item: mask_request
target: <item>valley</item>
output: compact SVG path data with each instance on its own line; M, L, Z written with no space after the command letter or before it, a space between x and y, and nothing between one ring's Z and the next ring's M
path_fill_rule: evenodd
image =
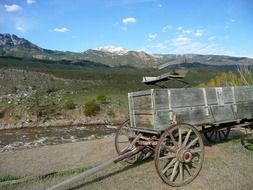
M240 78L237 71L242 67L249 67L253 65L253 59L242 57L235 57L216 55L204 55L190 54L178 55L170 54L164 55L118 49L112 47L92 49L79 53L49 50L41 48L25 39L9 34L0 34L0 157L4 161L0 168L2 181L1 186L7 189L15 188L20 189L43 189L71 176L79 173L115 155L113 144L115 132L115 128L129 118L128 109L128 93L161 87L154 85L147 85L141 82L143 76L158 76L165 73L182 73L186 76L182 79L188 84L173 80L163 82L159 85L169 88L202 87L214 81L218 81L220 76L226 75ZM125 180L124 173L128 175L129 171L124 168L131 168L138 177L140 172L151 172L144 168L152 168L149 160L142 165L118 165L113 168L99 174L101 179L96 181L96 175L92 176L86 181L81 182L80 188L97 189L108 189L113 179L118 176L121 180ZM223 150L227 147L233 148L235 143L237 148L241 148L239 141L243 133L236 131L234 136L238 139L216 145L205 143L208 152L205 167L212 171L216 166L209 163L217 153L213 153L210 147ZM204 171L197 182L191 184L191 189L204 188L206 178L213 180L217 179ZM230 165L232 167L242 154L245 162L249 162L252 156L252 152L242 149ZM246 183L246 187L251 187L248 178L243 178L245 166L237 168L241 179ZM225 152L220 160L215 158L215 162L219 165L230 156ZM155 185L160 184L158 189L164 189L168 187L156 179ZM166 68L159 71L158 67L166 63ZM222 179L226 178L227 174L219 170L222 175ZM221 185L223 180L219 180L216 185ZM223 189L232 187L228 183ZM121 184L117 183L114 188L120 187ZM253 170L246 170L248 175ZM235 171L230 168L227 173ZM110 142L110 148L105 146ZM151 177L156 174L152 171ZM228 154L234 154L233 150ZM99 183L92 183L94 180Z

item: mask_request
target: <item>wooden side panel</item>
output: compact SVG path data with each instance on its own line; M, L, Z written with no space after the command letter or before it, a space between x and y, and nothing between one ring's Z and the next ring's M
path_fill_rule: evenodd
M237 103L242 102L252 102L253 100L253 88L251 87L234 87L235 91L235 99Z
M253 118L253 102L249 102L244 103L238 103L237 106L237 118L242 118L240 119L247 118L245 119Z
M216 91L215 88L206 88L207 102L208 105L217 105L218 103L216 95Z
M171 125L170 116L170 112L167 110L160 110L162 111L157 111L155 114L155 122L156 124L155 129L159 130L163 130L167 128Z
M233 111L232 105L228 104L228 105L219 106L221 105L213 106L210 107L214 120L214 122L218 123L226 121L232 121L236 119L236 117Z
M172 108L189 107L199 106L203 106L205 105L204 100L203 92L201 88L188 88L184 89L172 89L171 92L171 106Z
M137 96L133 97L134 110L137 112L148 113L150 113L152 110L151 97L150 95L147 95L143 96Z
M144 128L148 129L152 129L154 128L153 109L151 93L152 92L150 89L149 91L137 92L131 93L132 100L132 104L131 104L130 109L132 112L133 116L131 119L134 121L131 121L132 127Z
M253 118L253 87L218 87L216 88L205 88L169 89L164 89L144 91L142 92L130 93L131 97L129 100L129 109L132 126L160 131L168 128L171 124L173 115L176 115L177 122L182 122L194 125L213 123L223 123L233 121L238 119Z
M178 108L172 111L176 112L175 113L177 117L176 116L178 122L188 123L194 125L207 123L211 123L212 122L212 118L211 115L206 115L206 111L204 107L190 107L186 108Z
M153 129L154 128L153 121L153 117L152 113L151 115L147 115L141 114L142 115L137 114L139 115L135 115L135 121L136 127L143 128Z
M232 104L233 102L233 97L232 88L230 87L223 87L222 90L223 92L223 96L224 104Z
M156 90L155 93L155 109L158 110L165 109L169 109L169 105L168 90Z

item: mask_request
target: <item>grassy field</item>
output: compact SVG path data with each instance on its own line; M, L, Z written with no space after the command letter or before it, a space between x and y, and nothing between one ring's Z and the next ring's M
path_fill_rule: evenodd
M115 113L122 109L127 115L127 106L128 102L127 97L127 93L130 92L143 90L159 87L152 85L148 86L141 83L142 77L145 76L157 76L163 73L171 71L169 68L161 71L154 69L142 69L127 67L117 67L115 68L98 66L98 67L89 66L67 65L48 62L37 61L9 58L0 58L0 75L2 76L0 79L0 95L13 94L17 94L22 91L29 91L33 90L35 93L30 97L18 102L13 101L9 102L8 98L4 99L0 102L0 109L7 109L11 112L18 106L27 111L27 115L32 114L36 116L36 113L41 112L45 113L45 117L50 119L55 117L56 111L64 109L64 102L67 100L71 100L81 110L85 103L102 95L107 97L109 104L102 107L106 108L104 112L113 112ZM199 67L197 68L188 69L185 79L189 84L188 86L196 86L209 80L221 72L218 68L205 68ZM168 81L170 82L160 84L169 87L183 87L185 84L173 81ZM28 117L23 120L30 120ZM18 116L22 118L24 116Z
M228 141L218 144L206 144L205 149L205 158L202 170L197 178L189 184L183 187L175 188L170 187L163 183L156 173L153 160L151 159L144 162L132 165L122 162L107 169L99 172L81 181L69 189L80 189L91 190L95 189L108 190L106 189L114 190L123 189L121 190L137 189L135 190L144 189L149 189L151 190L156 189L163 190L167 189L192 190L204 190L202 189L211 190L215 189L222 190L236 190L240 189L245 190L249 190L253 188L252 180L253 168L253 152L244 148L241 144L240 136L232 137ZM50 175L35 178L11 185L11 183L0 186L0 189L44 189L62 181L85 170L85 169L80 168L78 169L70 170L62 172L54 173Z

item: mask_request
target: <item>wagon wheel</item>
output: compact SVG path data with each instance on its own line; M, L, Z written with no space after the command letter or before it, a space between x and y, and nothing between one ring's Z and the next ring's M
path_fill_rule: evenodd
M253 134L245 134L247 135L243 135L241 138L241 143L243 146L245 148L251 151L253 151Z
M203 162L204 158L204 148L203 141L197 129L190 125L186 124L176 124L164 131L158 142L155 152L155 165L157 172L163 181L168 184L175 187L184 185L191 182L199 173L202 167Z
M204 135L206 139L210 142L215 143L223 141L227 139L230 132L230 127L226 127L228 128L224 128L215 130L216 129L204 132Z
M126 151L131 142L131 138L132 139L136 136L133 130L131 129L130 124L130 120L127 120L117 129L115 137L115 148L117 152L119 155ZM139 153L125 160L129 163L132 164L138 160L139 154Z

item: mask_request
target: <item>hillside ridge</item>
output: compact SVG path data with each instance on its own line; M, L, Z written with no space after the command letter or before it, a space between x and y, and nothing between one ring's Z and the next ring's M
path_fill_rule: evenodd
M188 54L179 55L173 54L152 54L142 51L129 51L124 48L113 46L108 46L91 49L79 53L67 51L58 51L54 50L44 49L38 46L26 39L17 36L13 34L0 34L0 57L16 57L28 59L57 62L62 62L63 60L71 64L75 65L75 62L84 66L88 63L86 62L91 62L101 64L112 67L127 66L141 68L156 68L160 65L164 64L171 65L176 65L184 63L187 61L187 63L199 63L207 65L214 65L218 66L229 65L253 65L253 59L245 57L235 57L223 55L210 55Z

